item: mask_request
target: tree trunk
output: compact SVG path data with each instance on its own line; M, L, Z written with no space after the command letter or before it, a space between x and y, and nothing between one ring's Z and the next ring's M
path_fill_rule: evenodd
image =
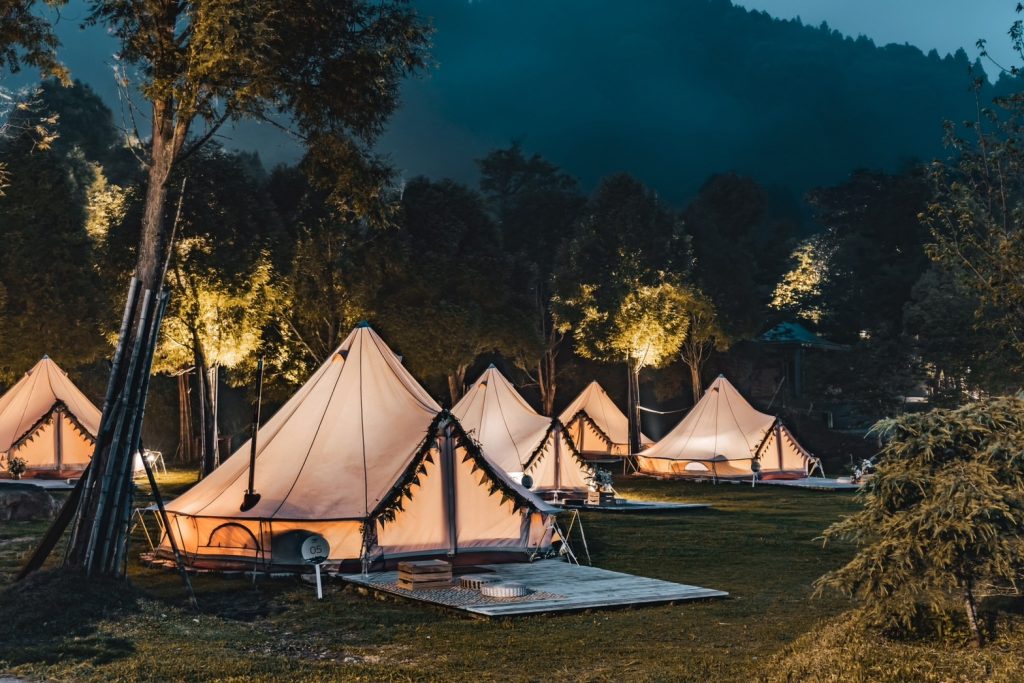
M641 439L639 395L639 368L635 360L630 359L627 363L628 373L628 409L629 431L629 448L631 456L639 453L641 448Z
M697 363L686 361L687 364L690 370L690 374L692 387L692 393L694 405L700 400L702 393L701 369Z
M456 404L462 396L464 392L465 380L465 376L468 369L468 365L460 364L455 371L449 374L447 378L452 407Z
M974 646L981 648L984 644L984 639L979 625L976 600L973 593L972 582L969 578L963 581L963 589L964 607L969 627L974 639Z
M215 421L214 410L214 394L211 381L211 374L197 330L192 329L194 359L201 400L200 423L201 451L201 466L200 473L203 478L212 473L219 463L217 458Z
M557 342L548 346L538 363L538 386L540 394L543 415L553 417L557 389L556 374L557 368L556 359L558 350Z
M100 430L91 462L85 475L64 563L88 576L123 577L128 538L128 528L134 487L131 470L135 452L139 447L141 429L156 337L166 301L161 292L168 237L164 220L167 186L174 160L187 131L187 125L175 125L171 100L154 102L152 114L153 130L147 186L135 275L128 297L103 407ZM59 519L48 533L59 534L57 526L68 523Z
M178 375L179 405L179 462L186 463L192 462L193 454L193 417L188 372L183 372Z

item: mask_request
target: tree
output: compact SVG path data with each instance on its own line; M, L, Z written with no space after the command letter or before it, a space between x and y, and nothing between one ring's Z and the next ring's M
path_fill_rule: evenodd
M716 309L710 299L700 290L690 292L687 314L688 321L686 337L680 348L680 357L689 370L694 405L701 399L703 389L702 369L713 351L726 351L732 340L721 327Z
M505 248L515 256L514 274L511 280L515 305L521 308L532 325L530 338L521 347L523 351L512 359L539 388L542 414L553 415L557 391L558 357L565 334L553 321L551 307L552 288L565 246L572 234L572 227L585 203L577 181L537 154L527 157L517 143L507 148L493 151L478 162L481 174L480 187L499 226Z
M147 178L135 272L141 296L130 300L117 353L129 356L129 363L114 362L103 423L117 434L102 428L78 507L78 521L66 562L88 574L122 576L131 483L128 464L137 445L156 325L164 297L162 291L170 228L166 213L169 184L176 166L196 153L225 123L253 118L289 128L307 145L314 163L333 170L332 198L353 212L370 212L386 174L366 150L396 105L398 84L405 74L422 66L426 32L415 13L402 0L258 0L242 3L182 3L165 0L93 0L89 21L104 24L121 43L120 59L140 76L139 89L149 105L150 136L144 150ZM120 420L112 420L112 410L126 411Z
M787 251L795 226L793 221L777 217L765 190L752 180L732 173L712 176L701 188L697 196L683 212L683 223L692 240L694 259L693 278L718 312L719 326L732 337L748 339L762 330L773 288L784 268Z
M1024 153L1022 149L1024 116L1024 92L997 100L995 109L981 109L980 119L967 124L965 132L947 123L946 142L958 155L952 162L932 164L934 195L924 214L924 222L930 229L934 242L929 247L929 255L949 268L950 272L962 274L961 284L979 303L980 317L1019 358L1024 352L1024 230L1020 208L1024 195Z
M974 402L956 410L940 409L883 421L874 428L885 441L874 477L866 483L861 498L863 508L825 531L825 540L850 539L859 547L856 555L847 565L824 576L816 583L819 591L829 587L856 598L869 624L907 631L939 621L954 610L961 611L977 645L984 643L977 606L983 596L1016 588L1024 564L1024 398L1008 397Z
M66 368L77 369L98 359L109 351L102 322L108 315L109 287L95 267L103 250L110 221L119 217L121 190L107 181L104 164L119 146L120 135L100 114L88 124L72 115L75 110L107 111L100 100L87 88L79 84L66 88L50 81L28 97L12 117L14 136L0 142L0 154L12 172L8 194L0 197L0 319L0 381L11 381L20 376L46 353L58 359ZM40 118L53 123L43 146L35 129ZM94 144L82 145L82 135L88 135Z
M199 422L201 474L207 475L219 465L217 395L219 368L232 369L250 361L260 346L262 333L277 305L274 271L268 254L279 226L275 212L266 197L264 180L246 155L230 154L214 146L202 149L179 168L180 174L187 178L178 213L179 188L168 192L174 214L165 220L177 222L169 275L172 298L165 317L163 333L156 351L154 370L177 373L192 368L199 391ZM126 221L128 229L136 227L141 207L136 205ZM121 236L121 244L132 243Z
M958 405L983 393L996 395L1011 393L1021 386L1021 368L1013 352L1007 349L985 321L978 318L979 302L963 285L966 276L950 273L946 264L933 262L914 286L910 299L904 306L903 327L914 356L918 360L919 370L929 388L931 401L938 404Z
M559 327L566 332L572 330L575 351L584 357L604 362L625 362L628 368L629 391L630 450L639 453L640 436L639 415L639 372L643 367L661 365L676 355L686 337L692 298L679 281L688 271L690 257L687 240L676 217L648 190L629 176L619 174L603 181L578 222L576 235L568 248L567 265L552 302Z
M18 73L24 65L37 67L43 77L56 77L65 85L69 83L69 72L59 61L56 52L58 41L48 21L36 11L41 3L36 0L6 0L0 8L0 75L4 72ZM0 139L11 133L11 123L7 119L10 107L0 106ZM9 181L9 169L5 161L0 161L0 197ZM30 128L25 128L20 131L35 130L44 137L50 133L37 123ZM44 3L52 8L65 5L65 0L48 0Z
M468 367L481 353L502 351L511 357L523 337L524 319L507 305L509 260L502 250L500 235L479 194L451 180L435 182L420 177L407 183L402 197L401 230L392 232L386 248L391 256L386 264L375 308L389 337L394 340L415 373L425 377L444 377L453 405L463 395Z

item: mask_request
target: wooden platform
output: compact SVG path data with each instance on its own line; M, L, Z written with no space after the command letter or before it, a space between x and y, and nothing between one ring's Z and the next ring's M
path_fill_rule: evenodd
M50 491L69 491L73 489L75 485L75 480L70 481L62 479L48 479L26 478L18 480L0 478L0 486L16 489L28 490L35 489L44 489Z
M627 499L619 499L615 505L600 506L588 505L580 501L569 501L555 505L563 508L606 513L648 513L675 512L689 510L706 509L711 506L707 504L685 503L678 503L662 501L631 501Z
M861 485L847 482L840 482L835 479L820 477L811 477L807 478L799 479L758 480L757 486L767 485L780 486L784 486L817 490L834 490L851 491L860 489Z
M397 572L378 572L367 575L357 574L341 575L343 580L371 590L457 610L480 617L506 617L671 603L702 599L727 597L727 592L642 577L586 566L572 565L562 560L551 559L530 563L515 563L484 565L474 568L472 573L494 573L500 581L524 584L534 592L524 597L503 599L483 597L477 590L458 587L430 590L402 590L397 587Z

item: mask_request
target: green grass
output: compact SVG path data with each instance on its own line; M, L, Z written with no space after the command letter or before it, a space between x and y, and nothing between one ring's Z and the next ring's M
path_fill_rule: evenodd
M405 601L373 599L335 582L328 583L324 602L317 602L310 585L295 579L249 581L209 575L193 577L202 612L189 613L177 575L131 564L131 587L83 588L77 578L41 576L30 586L0 595L0 671L46 680L356 680L379 681L440 680L755 681L793 665L801 667L798 680L812 680L823 664L805 653L822 649L816 635L843 624L847 602L836 598L810 599L813 580L848 557L850 548L822 548L816 538L824 527L855 506L852 495L777 488L630 480L617 487L628 497L711 503L714 509L646 515L584 514L585 528L595 566L730 591L730 599L671 606L482 622ZM26 553L43 524L0 526L0 577L9 583L17 549ZM187 476L169 476L168 491L188 486Z

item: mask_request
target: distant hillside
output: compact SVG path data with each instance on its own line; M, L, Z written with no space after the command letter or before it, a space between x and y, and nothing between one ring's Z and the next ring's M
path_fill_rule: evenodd
M406 87L405 101L382 145L409 175L423 173L471 179L473 158L516 138L581 177L589 187L602 175L621 170L632 172L677 202L689 197L710 173L731 169L797 192L840 180L856 167L893 169L910 159L928 159L942 154L941 121L970 118L975 106L968 89L970 60L963 51L944 57L906 45L877 46L867 38L851 39L824 26L812 27L734 6L726 0L682 0L630 3L614 0L420 0L417 5L435 20L435 73Z

